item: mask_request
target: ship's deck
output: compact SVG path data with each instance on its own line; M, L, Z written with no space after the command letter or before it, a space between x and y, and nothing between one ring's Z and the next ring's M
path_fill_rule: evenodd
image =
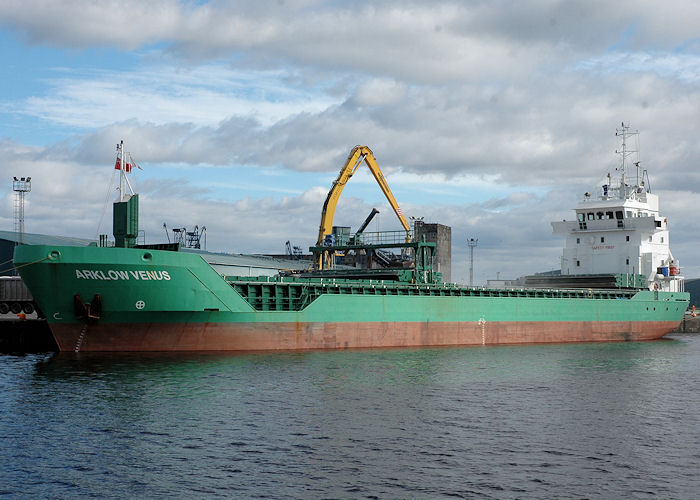
M475 297L552 298L599 299L608 300L631 299L639 290L621 289L610 290L582 289L551 289L517 288L491 289L476 287L465 287L454 284L414 284L380 280L352 280L315 278L305 279L286 277L241 277L227 276L226 281L257 311L300 311L317 298L325 294L342 295L424 296L468 296Z

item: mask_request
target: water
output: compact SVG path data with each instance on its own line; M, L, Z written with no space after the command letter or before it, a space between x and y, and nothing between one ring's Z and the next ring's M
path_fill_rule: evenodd
M231 355L227 354L50 355L0 356L0 496L66 498L132 497L405 498L582 498L697 498L700 482L700 336L677 336L670 340L641 343L584 344Z

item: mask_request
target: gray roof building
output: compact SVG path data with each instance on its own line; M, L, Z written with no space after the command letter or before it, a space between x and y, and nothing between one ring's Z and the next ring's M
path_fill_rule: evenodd
M259 255L251 255L219 253L190 249L184 249L180 251L198 253L220 274L228 276L274 276L281 270L304 270L310 265L310 261L285 259ZM0 275L15 275L13 261L14 248L19 242L18 233L11 231L0 231ZM40 245L73 246L86 246L94 242L94 240L79 238L28 233L23 233L22 238L23 244Z

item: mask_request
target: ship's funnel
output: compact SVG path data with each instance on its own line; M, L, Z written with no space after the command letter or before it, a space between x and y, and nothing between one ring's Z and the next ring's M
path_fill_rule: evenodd
M139 209L138 194L133 194L125 201L115 202L113 205L113 232L116 247L129 248L135 246L138 234L138 213Z

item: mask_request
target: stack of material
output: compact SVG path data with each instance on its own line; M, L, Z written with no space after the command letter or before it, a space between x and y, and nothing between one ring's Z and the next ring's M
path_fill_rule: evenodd
M621 288L630 289L647 288L646 280L643 275L623 274L597 274L593 275L540 275L526 276L524 286L528 288L555 288L572 289L579 288L602 289L617 289Z

